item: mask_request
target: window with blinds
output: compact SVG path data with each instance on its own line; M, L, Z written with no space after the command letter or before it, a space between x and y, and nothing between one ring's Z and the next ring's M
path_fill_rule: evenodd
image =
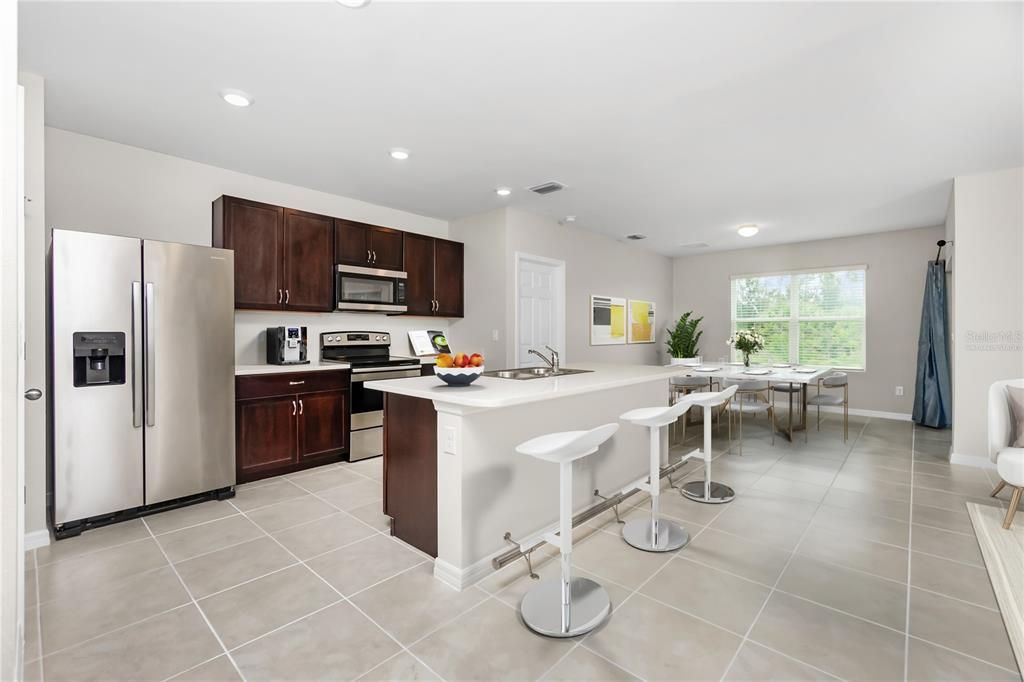
M767 348L756 356L758 362L788 362L796 364L824 365L847 369L865 369L865 300L866 266L853 266L839 269L804 271L733 277L731 282L732 330L755 329L765 337ZM739 354L734 350L733 357L737 361Z

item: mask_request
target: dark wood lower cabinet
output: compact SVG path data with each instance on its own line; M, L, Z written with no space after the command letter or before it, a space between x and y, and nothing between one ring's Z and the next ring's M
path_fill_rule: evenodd
M341 460L347 455L349 446L350 398L350 373L346 370L319 371L236 376L236 483L244 483Z
M391 529L392 535L432 556L437 557L437 416L432 401L387 393L385 397L384 436L384 513L392 518Z

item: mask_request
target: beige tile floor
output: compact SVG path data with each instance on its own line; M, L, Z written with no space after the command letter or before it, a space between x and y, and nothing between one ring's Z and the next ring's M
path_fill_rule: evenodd
M833 416L807 442L770 444L766 424L746 420L744 453L726 452L715 460L715 478L737 488L736 501L722 506L697 505L666 488L662 509L691 531L692 543L673 554L645 554L625 546L611 512L577 529L576 571L606 585L615 609L605 626L585 637L558 641L534 636L521 625L515 609L532 582L521 565L513 565L459 594L433 580L429 558L389 537L381 506L381 460L333 466L240 487L237 496L90 532L27 554L27 678L52 680L423 679L475 680L720 679L1020 680L964 505L968 499L1006 506L987 497L993 482L986 472L944 463L949 435L897 422L854 418L846 445ZM623 517L644 514L638 495ZM700 435L695 428L679 451L692 449ZM542 560L538 571L553 576L557 563Z

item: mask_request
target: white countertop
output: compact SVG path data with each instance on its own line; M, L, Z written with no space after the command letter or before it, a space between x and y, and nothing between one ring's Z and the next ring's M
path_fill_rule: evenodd
M265 364L247 365L235 365L235 376L269 374L320 371L345 370L350 368L349 364L330 363L320 364L319 359L312 359L308 364L278 365Z
M463 387L450 387L434 376L367 382L366 388L456 405L479 408L498 408L612 389L652 381L666 381L671 377L681 375L688 368L677 366L673 367L583 363L571 363L565 368L593 370L587 373L556 377L525 380L504 379L482 376L471 385Z

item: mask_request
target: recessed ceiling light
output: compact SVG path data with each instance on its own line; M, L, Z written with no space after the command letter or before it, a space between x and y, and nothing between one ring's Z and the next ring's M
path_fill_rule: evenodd
M751 223L739 225L737 231L740 237L748 238L755 236L759 231L758 225Z
M577 216L573 215L567 215L564 220L568 223L572 223L576 221L577 220Z
M494 190L496 194L501 197L505 197L509 196L512 192L511 188L505 187L499 187Z
M365 7L370 4L371 0L335 0L340 4L345 7L352 9L359 9Z
M251 105L254 99L248 94L240 90L232 89L226 89L221 91L221 97L228 103L237 107L247 107Z
M392 148L389 153L391 157L396 160L407 160L410 156L409 150L402 148Z

